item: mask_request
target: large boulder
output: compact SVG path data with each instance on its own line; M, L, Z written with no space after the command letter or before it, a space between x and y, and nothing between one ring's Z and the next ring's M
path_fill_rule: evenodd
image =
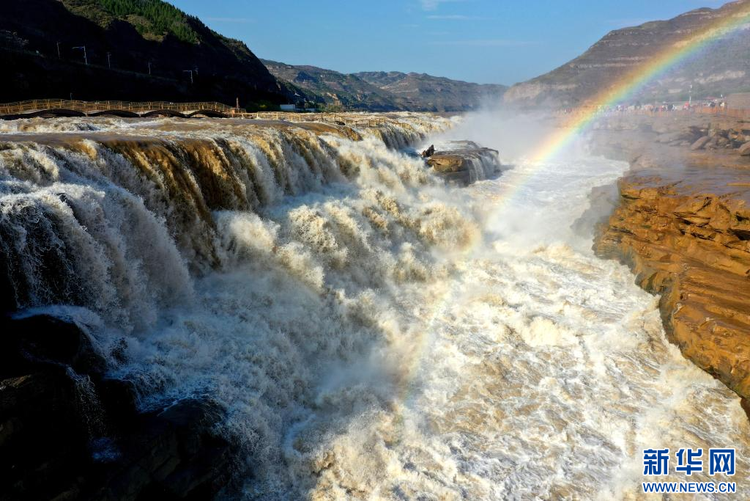
M436 172L443 173L456 172L468 170L469 166L468 160L469 155L462 151L458 151L454 152L437 152L432 155L427 162Z
M47 315L38 315L14 320L4 319L1 325L4 335L2 339L3 347L0 351L0 375L19 375L42 370L48 366L68 366L81 373L90 373L103 374L106 364L102 356L95 352L87 335L75 325Z
M501 167L497 151L489 148L482 147L471 141L455 141L450 144L454 149L434 152L427 160L427 165L431 166L433 171L448 181L464 185L483 179L486 179L501 171Z
M695 151L696 150L700 150L704 148L711 140L712 138L709 136L703 136L695 141L691 146L690 149Z
M87 499L110 500L165 499L208 499L228 483L235 451L229 442L214 431L223 418L223 411L210 401L192 399L169 403L166 407L143 413L138 410L135 389L130 382L107 377L105 359L96 351L88 335L76 325L48 316L43 315L26 318L0 320L0 403L0 499Z
M750 156L750 142L745 142L739 149L739 154L742 156Z
M214 428L223 417L223 411L209 401L188 398L166 408L137 416L128 437L120 443L119 457L106 468L103 486L92 495L93 499L109 500L134 499L210 499L230 481L232 459L237 454L226 440L214 432Z

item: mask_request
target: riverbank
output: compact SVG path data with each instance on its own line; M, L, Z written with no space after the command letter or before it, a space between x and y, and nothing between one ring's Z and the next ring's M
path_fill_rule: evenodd
M750 157L742 155L748 150L743 146L750 138L750 123L726 117L676 115L659 117L637 116L617 116L605 119L591 134L591 143L595 152L631 163L630 171L618 181L619 196L618 205L607 221L598 228L594 248L598 255L619 260L629 265L636 275L636 282L647 291L661 295L660 311L669 339L677 345L685 356L740 395L747 411L750 394L750 222Z

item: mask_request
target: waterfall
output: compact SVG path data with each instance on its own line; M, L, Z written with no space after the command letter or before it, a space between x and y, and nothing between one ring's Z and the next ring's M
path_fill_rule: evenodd
M376 126L354 127L323 124L255 123L251 120L172 120L70 119L0 123L0 285L4 291L3 306L52 313L62 310L87 328L98 351L108 358L108 376L132 382L144 412L189 398L208 400L226 416L215 430L236 445L235 483L242 492L225 493L229 499L385 499L622 498L639 496L642 467L639 456L645 447L738 447L737 472L748 472L750 427L735 394L685 360L665 338L654 299L636 287L627 268L597 259L569 226L587 210L590 189L613 183L628 165L593 157L576 148L577 157L537 166L519 156L499 178L484 179L497 169L491 154L470 160L471 187L449 186L407 148L439 144L441 131L454 127L451 138L471 139L460 121L415 114L392 114ZM77 381L82 402L97 406L84 381ZM506 144L486 144L504 154Z
M382 147L377 133L367 132L363 143L353 143L344 137L321 135L307 128L234 126L228 133L214 124L198 132L178 128L165 134L169 121L155 122L151 128L136 128L114 120L97 120L98 128L110 134L61 134L44 143L28 136L12 137L0 154L0 251L5 267L1 272L11 307L24 308L60 303L82 305L107 316L111 322L138 328L153 324L161 308L183 301L192 294L191 273L199 276L220 267L222 249L216 244L226 239L217 233L216 214L226 211L257 213L279 204L283 198L321 191L331 185L361 178L368 183L405 187L428 182L424 171L414 162L392 169L401 160L396 153L385 152L366 158ZM391 143L404 145L447 123L430 125L423 118L391 124L384 132ZM18 131L44 134L66 128L78 132L75 121L51 122L13 123Z
M93 384L89 376L77 374L72 368L68 367L66 373L73 383L75 388L76 404L85 421L84 424L87 431L89 440L94 440L106 437L107 429L100 401Z
M299 473L284 467L284 443L289 427L316 414L343 424L353 409L362 406L359 395L344 389L351 366L361 367L361 386L379 379L383 386L372 395L373 402L389 402L409 350L391 352L390 345L403 345L402 315L388 312L406 284L428 284L452 272L440 254L467 250L479 236L474 215L444 190L442 181L431 175L422 160L398 150L431 133L447 129L452 121L407 114L378 127L346 131L302 125L255 126L250 122L205 121L196 126L182 121L160 120L143 123L106 119L91 120L85 128L74 120L15 122L0 140L0 252L4 269L0 269L12 308L39 310L65 304L84 308L98 347L109 359L111 375L135 382L144 411L172 400L194 397L213 399L228 412L224 432L242 445L244 464L270 481L256 487L261 498ZM81 377L74 378L88 417L95 402Z

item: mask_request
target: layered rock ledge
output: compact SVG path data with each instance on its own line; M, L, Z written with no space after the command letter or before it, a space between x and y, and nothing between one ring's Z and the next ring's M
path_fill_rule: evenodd
M735 146L746 141L739 133L746 125L738 122L723 130L714 124L698 124L677 120L648 122L641 117L630 121L620 121L620 127L605 127L594 133L594 144L607 156L630 160L631 171L618 181L619 203L607 222L599 227L594 247L599 256L617 259L629 265L636 274L636 282L646 290L661 295L660 308L667 334L687 358L723 382L741 396L745 407L750 396L750 160ZM707 138L699 148L692 136L697 132ZM664 137L669 133L675 138L665 144ZM717 151L703 150L709 144ZM710 130L727 132L704 133Z
M498 151L493 149L480 146L472 141L452 141L444 151L431 151L426 162L433 170L437 174L448 182L464 186L477 181L490 178L501 171L501 166L498 156Z

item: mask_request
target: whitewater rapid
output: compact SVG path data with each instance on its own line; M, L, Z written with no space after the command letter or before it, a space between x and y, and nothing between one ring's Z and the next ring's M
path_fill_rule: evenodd
M14 276L24 277L20 305L74 319L86 328L110 362L112 375L135 382L144 409L195 396L215 401L227 414L218 431L240 446L235 486L221 497L255 499L641 499L643 448L737 447L737 499L750 496L747 478L750 426L735 394L687 361L665 338L655 298L636 287L627 268L597 258L590 252L592 219L586 217L591 189L613 183L628 165L591 156L582 148L548 163L529 163L501 135L480 134L479 143L499 149L513 169L464 189L445 186L401 147L475 138L471 121L427 125L429 118L406 116L386 133L362 130L362 140L301 130L251 130L224 120L190 131L170 120L151 123L100 121L90 127L75 121L58 121L55 131L6 129L14 137L0 153L0 225L4 258L18 261ZM62 139L35 142L34 133L63 135ZM59 263L61 278L49 278L49 262ZM691 480L714 480L696 473Z

